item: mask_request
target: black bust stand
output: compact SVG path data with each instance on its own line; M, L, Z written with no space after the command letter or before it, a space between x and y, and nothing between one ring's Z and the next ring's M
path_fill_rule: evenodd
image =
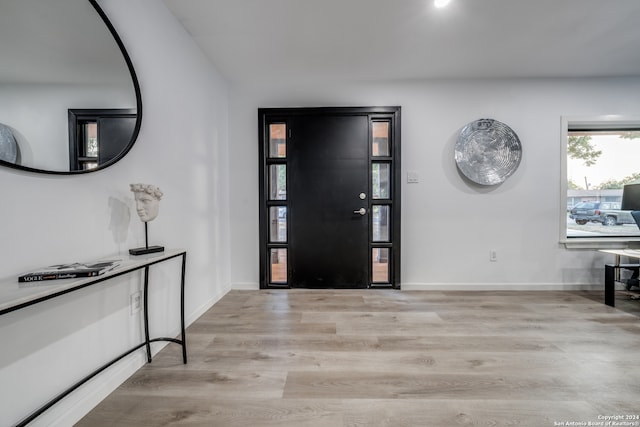
M147 222L144 222L145 230L145 247L135 248L129 250L130 255L140 255L152 253L163 252L165 248L162 246L148 246L148 229Z

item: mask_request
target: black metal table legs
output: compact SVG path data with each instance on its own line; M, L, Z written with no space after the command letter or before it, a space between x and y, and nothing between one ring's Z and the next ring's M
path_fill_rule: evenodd
M81 289L89 285L99 283L114 277L130 273L137 270L144 269L143 294L144 292L143 309L144 333L145 337L144 341L95 370L85 377L71 386L25 418L15 426L22 427L27 425L33 421L39 416L91 379L127 356L144 347L146 348L147 361L152 362L150 342L163 341L173 342L182 346L183 364L187 363L185 319L185 282L186 260L186 252L181 252L173 255L169 255L158 260L150 261L146 262L141 260L140 264L122 271L110 277L100 277L93 280L89 280L87 283L77 287L77 289ZM180 256L182 257L180 292L180 307L181 335L180 339L164 337L150 339L149 326L149 308L148 299L149 277L149 266L157 264ZM47 299L37 300L29 305L37 303ZM67 293L67 290L58 294L61 295ZM17 307L22 308L23 304Z
M615 272L618 266L609 264L605 264L605 304L615 308Z

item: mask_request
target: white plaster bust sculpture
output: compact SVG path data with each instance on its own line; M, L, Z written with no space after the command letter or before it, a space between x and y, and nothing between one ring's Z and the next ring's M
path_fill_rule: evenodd
M159 202L163 195L162 191L154 185L142 184L130 184L131 191L134 193L136 204L136 210L140 218L144 222L145 230L145 247L130 249L129 253L133 255L140 255L164 251L164 246L149 246L148 241L148 236L147 223L157 217L159 209Z
M151 221L157 217L159 209L159 202L163 195L162 191L157 187L153 185L136 183L137 184L130 184L131 191L134 193L136 204L136 210L141 220L145 223Z

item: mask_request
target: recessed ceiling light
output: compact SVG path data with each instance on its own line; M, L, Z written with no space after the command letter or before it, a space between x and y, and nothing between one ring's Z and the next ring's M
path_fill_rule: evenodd
M434 0L434 4L436 8L442 8L448 5L450 1L451 0Z

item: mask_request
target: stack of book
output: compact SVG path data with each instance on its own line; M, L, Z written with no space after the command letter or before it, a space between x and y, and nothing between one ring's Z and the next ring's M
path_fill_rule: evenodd
M43 281L61 279L83 278L88 277L98 276L118 267L122 260L117 259L111 260L104 260L87 263L77 263L53 265L36 271L32 271L19 276L18 281L24 284Z

